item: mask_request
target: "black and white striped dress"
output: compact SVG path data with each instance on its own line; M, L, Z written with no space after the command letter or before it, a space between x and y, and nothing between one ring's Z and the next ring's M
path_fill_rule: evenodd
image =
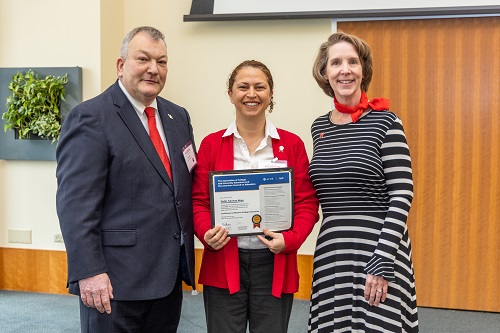
M310 175L321 204L323 219L315 250L313 280L310 305L309 332L418 332L418 321L413 266L411 256L411 249L406 222L413 195L412 171L409 151L401 120L394 113L386 111L370 111L355 123L336 125L330 121L330 113L316 119L311 128L314 150L310 166ZM389 281L387 299L377 307L371 305L363 298L366 274L382 276Z

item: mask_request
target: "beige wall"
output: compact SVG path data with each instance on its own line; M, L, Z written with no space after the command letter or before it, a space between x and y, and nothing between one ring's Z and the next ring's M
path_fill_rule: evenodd
M100 34L100 45L101 49L100 53L101 65L100 79L102 90L104 90L113 83L117 77L115 64L119 53L121 42L124 36L124 0L99 0L100 4L100 21L101 25Z
M331 102L317 87L310 74L316 49L331 31L331 21L327 19L224 22L183 22L183 16L189 13L191 1L136 0L84 0L78 1L46 0L42 2L23 0L0 0L0 36L1 44L0 63L2 67L20 67L81 66L83 70L83 98L88 99L98 94L116 79L115 63L123 35L134 26L152 25L165 32L169 53L169 71L167 83L162 96L187 108L191 115L197 144L209 133L227 126L234 116L234 109L226 95L226 79L231 70L241 61L251 59L261 60L271 69L275 83L275 111L268 117L278 126L296 133L302 137L311 156L310 125L315 118L329 109ZM55 162L27 161L3 161L0 165L0 247L20 247L34 249L64 249L62 245L53 243L53 234L60 232L55 209ZM33 245L7 244L8 228L32 229ZM301 249L302 253L311 254L314 248L315 233ZM35 24L20 25L15 22L22 16L24 21L43 22L38 29ZM55 18L51 24L49 18Z
M87 99L101 92L100 81L100 45L99 0L73 1L51 0L38 1L20 0L0 0L0 67L53 67L62 66L66 67L79 66L83 68L83 98ZM0 165L0 209L0 247L47 249L64 249L63 245L53 243L53 235L60 232L55 207L55 193L56 187L55 172L56 162L38 161L3 161ZM7 229L32 229L32 245L7 243ZM0 106L4 105L5 101L0 101Z

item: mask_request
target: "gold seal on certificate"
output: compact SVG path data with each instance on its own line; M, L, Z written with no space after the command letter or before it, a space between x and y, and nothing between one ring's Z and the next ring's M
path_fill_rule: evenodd
M288 230L293 226L293 168L274 168L272 169L262 169L219 171L209 173L212 227L219 225L227 229L230 236L237 236L263 234L263 228L276 232Z
M253 224L253 228L260 228L260 224L262 220L262 217L258 214L257 214L253 216L252 219Z

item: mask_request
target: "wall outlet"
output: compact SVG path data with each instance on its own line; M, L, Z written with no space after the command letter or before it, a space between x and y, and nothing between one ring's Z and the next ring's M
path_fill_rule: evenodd
M11 243L18 243L31 244L32 242L32 230L22 230L8 229L8 242Z
M62 243L64 242L62 234L54 234L54 243Z

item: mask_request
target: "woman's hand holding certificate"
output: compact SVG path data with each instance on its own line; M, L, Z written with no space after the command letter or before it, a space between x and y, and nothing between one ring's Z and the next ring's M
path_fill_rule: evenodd
M205 233L204 238L205 242L214 250L218 250L222 248L229 242L231 238L229 237L228 236L228 231L224 228L220 226L215 226L215 227L209 230Z
M265 236L259 235L257 236L261 242L267 246L271 252L275 253L276 254L282 252L285 248L285 243L283 234L270 231L264 227L263 231Z

